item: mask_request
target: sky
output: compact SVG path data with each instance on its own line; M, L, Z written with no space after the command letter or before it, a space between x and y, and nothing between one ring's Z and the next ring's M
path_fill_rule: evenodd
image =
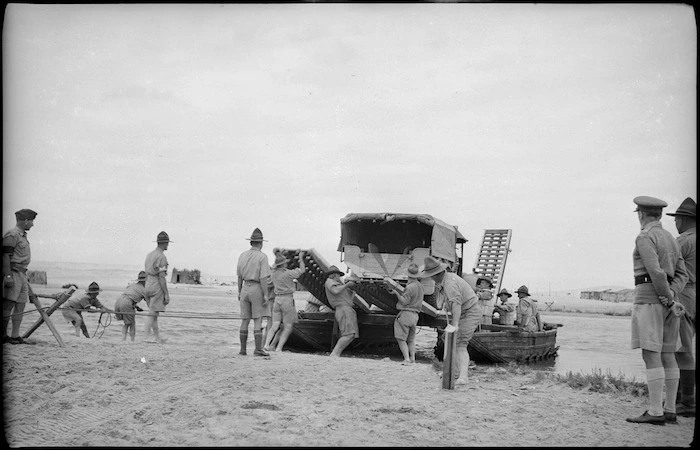
M697 200L697 30L692 6L680 4L377 4L303 4L103 4L99 5L9 4L5 12L2 42L3 86L3 232L15 226L14 212L27 207L39 213L29 234L33 260L140 265L163 229L173 241L166 253L172 268L200 269L204 275L234 276L238 255L249 248L250 233L258 226L266 239L263 250L272 262L272 247L315 248L328 262L346 270L338 251L341 218L351 212L427 213L457 227L465 237L465 267L473 267L485 228L514 230L502 286L512 290L525 283L533 291L577 289L605 285L633 287L632 252L640 228L632 198L645 194L663 199L672 213L687 196ZM672 217L664 215L662 225L677 237Z

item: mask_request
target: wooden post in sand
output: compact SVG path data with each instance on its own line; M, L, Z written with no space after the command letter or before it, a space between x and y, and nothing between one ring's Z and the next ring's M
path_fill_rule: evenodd
M58 342L60 347L64 347L65 345L58 331L53 324L50 319L48 314L43 308L37 296L32 301L35 305L37 310L41 316L41 320L46 323L52 333ZM29 335L26 332L23 338L25 338Z
M54 336L63 348L64 344L53 323L50 321L49 316L59 308L62 304L66 302L75 291L76 289L73 285L69 289L60 294L57 298L53 296L49 296L37 295L47 298L54 298L57 300L45 311L37 298L33 302L41 317L24 333L23 338L24 339L28 338L41 324L45 322L52 332Z
M442 388L445 389L453 390L455 386L454 373L454 369L456 358L456 332L444 332L443 336L445 344L444 346L443 367L442 384ZM467 370L467 368L462 368L462 370Z

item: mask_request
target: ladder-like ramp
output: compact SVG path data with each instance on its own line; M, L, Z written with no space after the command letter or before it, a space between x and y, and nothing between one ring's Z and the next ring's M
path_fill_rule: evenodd
M494 288L497 294L501 289L502 278L504 273L507 257L510 250L510 244L512 233L512 229L485 229L480 249L477 255L473 270L475 274L489 277L493 282Z

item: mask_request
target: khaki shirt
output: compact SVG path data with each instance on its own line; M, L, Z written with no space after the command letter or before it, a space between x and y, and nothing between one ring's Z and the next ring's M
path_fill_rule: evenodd
M345 306L352 308L354 304L354 292L350 289L346 289L338 294L333 294L330 289L330 287L343 285L343 283L339 281L334 280L331 278L329 278L325 281L324 286L327 298L329 303L334 309Z
M696 228L691 228L682 233L677 239L679 245L681 250L681 255L684 261L686 270L689 276L688 283L696 284Z
M424 296L424 291L420 282L416 280L409 283L406 287L403 296L407 301L404 305L399 299L396 306L399 311L412 311L420 313L422 308L422 304Z
M293 294L296 289L294 282L304 271L301 267L294 269L289 269L281 267L283 268L277 268L272 271L272 282L274 286L274 292L276 296Z
M446 306L447 311L451 311L451 307L454 302L458 303L461 309L460 318L466 317L468 310L478 306L478 298L472 287L468 284L466 280L451 272L447 272L444 276L443 280L440 286L435 286L438 293L438 304Z
M104 308L103 304L95 297L93 300L90 296L86 294L81 297L75 298L69 300L64 304L63 308L68 309L72 309L85 310L90 308L90 306L100 309Z
M636 239L633 255L634 276L648 274L652 281L656 296L640 295L635 295L635 303L659 303L658 296L667 296L670 300L673 296L672 291L676 294L682 291L688 279L688 275L685 264L681 255L680 246L670 233L664 229L659 221L653 221L644 226ZM672 283L668 282L667 276L673 278Z
M237 276L245 280L259 281L266 277L270 277L271 273L268 261L267 255L263 253L260 249L254 247L242 253L239 257L237 265Z
M9 255L11 267L16 265L21 267L26 271L31 260L31 256L30 245L28 240L26 231L16 227L8 231L3 237L3 247L11 247L14 249L13 253Z

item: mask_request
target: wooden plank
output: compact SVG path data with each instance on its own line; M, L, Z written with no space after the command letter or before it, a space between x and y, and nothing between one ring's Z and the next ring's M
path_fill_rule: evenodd
M455 363L457 358L456 351L456 332L445 332L443 335L445 341L443 363L442 388L444 389L453 390L455 385L454 375ZM462 368L462 370L467 370L467 368Z

